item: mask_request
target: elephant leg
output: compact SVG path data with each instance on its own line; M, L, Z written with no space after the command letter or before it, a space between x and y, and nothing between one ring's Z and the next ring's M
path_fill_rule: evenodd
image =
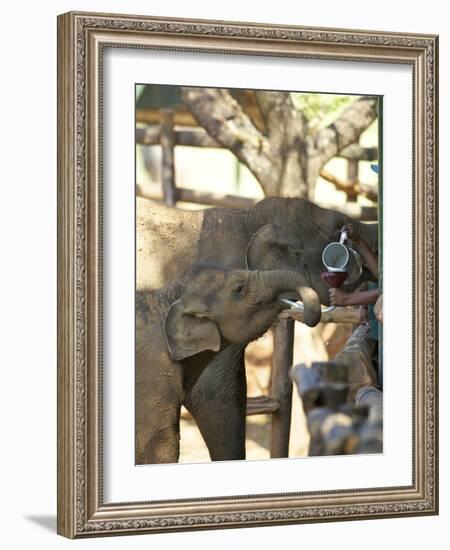
M179 427L180 417L180 408L172 413L169 418L165 418L166 423L156 428L152 426L141 428L139 438L143 443L136 445L136 464L143 464L174 463L179 461L180 439L180 431Z
M179 459L180 437L180 414L182 394L182 372L179 366L168 363L167 365L148 364L146 368L138 368L136 375L135 401L136 451L136 464L176 463Z
M245 345L231 345L216 355L202 372L190 389L186 392L184 404L194 418L209 450L212 461L245 459L245 436L247 391L244 358Z

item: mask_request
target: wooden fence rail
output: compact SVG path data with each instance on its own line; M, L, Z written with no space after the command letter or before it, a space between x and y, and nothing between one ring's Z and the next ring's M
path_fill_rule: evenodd
M142 127L136 128L136 143L145 146L161 145L163 152L163 175L162 180L164 192L170 202L173 197L173 190L174 174L169 171L171 164L169 159L173 158L173 150L176 145L183 146L218 148L224 148L202 128L180 127L174 126L174 114L172 109L161 109L161 125ZM340 152L338 156L348 160L347 181L343 181L324 169L320 171L320 176L334 185L337 190L345 192L350 203L356 202L357 196L361 195L373 201L378 201L377 189L372 186L364 185L359 182L357 177L358 171L358 161L363 160L375 160L378 156L378 149L374 147L363 147L358 144L352 144ZM172 205L175 203L167 202Z
M175 137L175 145L186 146L217 148L224 148L202 128L174 126ZM352 144L341 151L338 156L350 161L375 161L378 157L378 147L364 147L357 144ZM139 127L136 128L136 143L140 145L159 145L161 140L161 125L151 125L153 126Z

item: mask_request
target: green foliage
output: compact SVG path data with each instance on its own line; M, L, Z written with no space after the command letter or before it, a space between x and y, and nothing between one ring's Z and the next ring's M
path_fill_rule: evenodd
M325 127L331 123L338 117L341 112L359 98L359 96L349 95L326 94L312 93L292 93L291 96L296 109L302 112L309 122L310 130L314 132Z
M136 102L137 102L144 91L147 85L137 84L135 89L136 97Z

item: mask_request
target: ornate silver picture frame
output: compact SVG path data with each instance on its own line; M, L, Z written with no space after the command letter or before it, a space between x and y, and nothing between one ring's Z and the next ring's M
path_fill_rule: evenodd
M58 16L58 534L71 538L124 534L256 526L438 514L438 353L437 194L438 40L437 36L349 30L312 28L246 23L157 18L138 16L71 12ZM411 237L413 254L412 292L412 428L411 485L330 489L314 491L248 494L170 499L153 498L150 486L145 501L108 502L104 498L104 480L103 337L103 237L103 173L104 169L102 112L103 56L107 48L122 49L139 49L148 53L150 64L152 51L192 52L198 55L247 55L256 58L324 60L373 64L400 64L412 68L412 196L405 198L412 203Z

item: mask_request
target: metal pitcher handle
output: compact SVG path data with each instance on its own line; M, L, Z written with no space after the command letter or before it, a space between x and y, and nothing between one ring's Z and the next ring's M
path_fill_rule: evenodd
M348 232L349 231L345 230L341 232L340 240L339 242L340 244L344 245L345 242L348 241Z

